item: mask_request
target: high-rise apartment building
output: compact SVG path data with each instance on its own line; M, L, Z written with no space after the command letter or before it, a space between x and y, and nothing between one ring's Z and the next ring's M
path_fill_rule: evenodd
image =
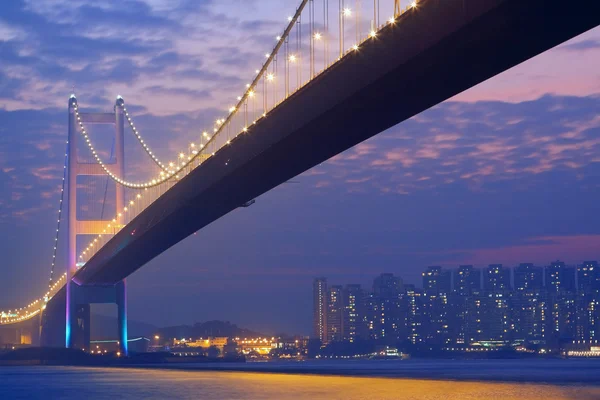
M375 296L387 298L393 298L397 297L404 292L404 287L402 279L393 275L392 273L383 273L374 279L373 286L373 292Z
M328 293L327 288L327 282L326 278L316 278L313 283L313 337L320 340L324 345L327 341L327 297Z
M365 330L365 297L364 292L359 284L349 284L345 286L343 293L344 315L342 338L345 340L352 342L359 338L364 338L366 333Z
M576 331L576 335L575 339L585 341L591 343L600 343L600 296L598 292L582 291L577 292L576 309L577 314Z
M549 293L556 293L565 291L572 292L576 290L575 280L576 272L574 267L567 266L564 262L556 261L547 266L545 272L545 287Z
M544 289L519 289L515 283L515 291L511 293L510 303L511 307L513 337L518 340L539 341L545 338L549 315L547 296Z
M484 282L484 291L490 291L494 292L501 291L510 290L511 286L511 270L503 267L502 264L490 264L485 271Z
M596 293L600 292L600 268L597 261L585 261L577 267L577 285L579 290L582 291L592 292Z
M577 334L577 296L575 292L571 291L558 289L558 291L549 293L548 302L549 315L547 320L548 324L546 331L546 335L547 339L557 341L572 340L576 338Z
M522 263L514 269L514 287L516 291L528 291L533 290L538 291L543 288L543 270L541 267L537 267L530 263Z
M343 289L342 285L333 285L328 288L327 295L327 319L326 330L327 332L326 343L334 341L343 341L344 321L344 314Z
M426 293L428 292L439 293L451 293L451 271L445 270L439 266L429 266L426 271L422 273L423 281L423 289Z
M454 271L454 289L459 295L464 296L472 294L473 292L480 291L481 287L481 270L475 268L471 265L460 265L457 270Z
M482 298L483 308L483 314L481 318L481 329L486 340L497 341L505 341L509 339L511 331L511 312L509 298L506 292L492 290L485 293Z
M424 298L422 290L415 288L413 284L405 286L406 292L402 297L403 306L406 310L405 322L407 329L406 335L408 340L413 344L419 344L423 343L425 334L423 325L425 317L423 298Z
M400 304L401 296L404 292L404 287L402 279L390 273L384 273L374 279L373 286L373 293L367 299L367 322L369 330L369 336L374 339L384 340L392 342L400 335L399 331L403 326L404 322Z

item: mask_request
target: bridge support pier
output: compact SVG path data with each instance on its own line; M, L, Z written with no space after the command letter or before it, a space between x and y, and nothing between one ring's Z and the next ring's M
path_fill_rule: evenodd
M121 355L128 356L128 340L127 317L127 299L126 280L122 280L119 284L116 285L116 301L118 309L118 319L119 341L119 347Z
M66 323L67 343L67 347L72 348L77 348L86 351L90 351L90 304L117 304L118 313L118 337L120 354L124 356L128 356L127 333L127 303L126 282L123 280L115 285L99 286L92 286L78 285L74 282L70 282L71 287L68 307L71 319Z

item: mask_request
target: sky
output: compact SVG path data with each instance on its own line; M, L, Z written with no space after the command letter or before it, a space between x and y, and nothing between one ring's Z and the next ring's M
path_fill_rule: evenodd
M420 274L429 264L443 266L533 263L544 265L559 258L573 265L587 259L600 259L600 91L600 29L596 28L489 80L362 143L258 198L255 205L234 211L162 254L129 278L129 318L161 326L219 319L264 332L311 333L312 279L325 275L333 284L360 283L369 288L375 275L388 271L420 286ZM123 95L138 128L159 158L166 159L197 137L199 132L227 107L260 64L296 7L297 0L138 0L91 2L80 0L6 0L0 6L0 269L0 309L21 306L44 292L49 275L67 132L67 100L74 87L82 109L111 110L117 94ZM127 131L127 165L131 177L144 176L149 166Z

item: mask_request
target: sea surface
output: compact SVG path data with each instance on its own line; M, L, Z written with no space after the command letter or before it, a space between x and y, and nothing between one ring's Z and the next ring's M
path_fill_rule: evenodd
M600 399L600 360L523 360L469 361L455 360L435 361L409 360L405 361L327 361L230 364L183 364L154 367L150 366L119 368L50 367L0 367L0 399L111 399L299 399L306 400L329 399L425 399L429 400L514 399L526 400L543 399Z

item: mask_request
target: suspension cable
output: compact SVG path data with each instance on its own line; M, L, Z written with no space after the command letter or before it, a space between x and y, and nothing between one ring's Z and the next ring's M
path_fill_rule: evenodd
M153 154L148 145L144 141L139 131L135 126L131 117L130 117L126 107L125 107L124 101L120 105L122 108L129 125L136 137L138 141L143 148L147 155L164 171L168 171L168 168Z
M68 158L69 141L67 139L64 160L62 183L61 192L58 212L57 225L55 237L54 242L52 259L49 283L49 288L51 288L53 284L53 280L54 272L56 261L59 238L61 219L64 201L64 196L66 181Z

